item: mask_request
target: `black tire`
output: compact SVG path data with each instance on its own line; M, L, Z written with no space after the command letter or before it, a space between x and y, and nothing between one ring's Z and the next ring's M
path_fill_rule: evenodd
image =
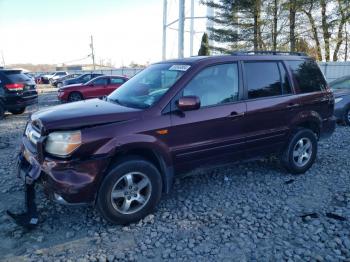
M77 92L73 92L69 94L68 98L68 102L74 102L83 100L83 97L81 93Z
M0 105L0 120L2 120L3 119L5 114L5 110L1 104Z
M300 128L295 131L292 135L287 146L282 155L282 160L281 158L282 163L287 170L288 171L293 174L303 174L312 166L316 159L318 146L317 141L317 137L315 133L309 129ZM306 141L308 145L310 141L310 146L311 150L303 152L306 147L306 142L304 146L300 146ZM300 153L295 151L298 151L298 148L300 148ZM296 144L302 140L301 144ZM304 158L305 163L302 163ZM298 162L301 158L302 161ZM294 155L295 152L297 156ZM309 157L305 156L309 155Z
M155 208L160 200L162 192L162 181L160 173L154 165L147 160L137 157L129 157L120 161L113 167L110 170L102 182L99 191L96 202L97 208L104 218L108 221L115 224L127 224L138 221L152 212ZM131 180L134 182L135 188L130 187L127 186L126 177L131 174L135 174L135 176L142 174L142 179L135 183L135 178ZM135 194L136 191L132 191L141 183L139 182L144 179L148 181L148 187L144 187ZM127 201L133 204L129 204L131 213L123 213L121 210ZM135 198L140 194L148 195L143 199L147 199L141 204ZM118 197L112 200L112 192L122 192L123 196ZM125 183L125 187L118 189L114 189L119 183ZM131 194L131 201L127 194ZM135 210L132 212L132 207Z
M15 115L23 114L24 113L26 108L24 107L20 108L14 109L9 110L9 112Z
M348 126L350 126L350 106L345 110L344 117L344 123Z

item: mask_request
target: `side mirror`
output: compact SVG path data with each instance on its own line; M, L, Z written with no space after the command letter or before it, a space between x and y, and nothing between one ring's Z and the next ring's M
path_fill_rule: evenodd
M181 97L177 102L177 106L181 111L185 111L196 110L200 108L200 101L199 97L195 96L183 96L185 97Z

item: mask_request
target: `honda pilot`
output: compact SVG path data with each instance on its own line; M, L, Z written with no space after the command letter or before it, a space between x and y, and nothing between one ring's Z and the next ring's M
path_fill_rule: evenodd
M26 127L23 137L23 144L19 157L19 176L24 178L28 187L39 182L51 199L63 204L78 204L87 203L95 205L105 219L113 223L122 224L138 221L153 211L160 200L162 193L168 193L176 176L195 168L277 154L287 171L294 174L304 173L314 164L317 154L318 140L330 136L335 129L334 108L334 97L315 61L302 53L253 52L249 53L240 52L224 56L198 57L166 61L154 64L142 71L105 98L89 100L60 105L42 110L32 115Z

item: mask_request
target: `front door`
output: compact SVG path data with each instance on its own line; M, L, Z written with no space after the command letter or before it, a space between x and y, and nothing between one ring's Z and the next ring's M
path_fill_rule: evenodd
M96 79L91 81L90 85L88 85L85 92L84 97L89 98L97 98L102 97L105 95L108 82L108 78L104 77L100 77L102 78L96 78Z
M229 63L211 66L204 69L195 76L174 99L175 100L182 96L197 96L201 102L201 107L197 110L182 112L178 112L175 103L172 103L171 126L169 133L169 146L171 149L175 167L176 170L182 170L198 165L209 164L213 159L217 164L219 159L226 161L230 161L243 156L244 144L244 137L242 121L245 117L246 108L246 104L240 100L240 89L238 63Z

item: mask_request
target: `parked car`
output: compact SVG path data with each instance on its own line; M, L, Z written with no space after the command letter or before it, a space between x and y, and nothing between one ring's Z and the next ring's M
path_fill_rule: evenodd
M54 80L53 80L51 84L56 87L61 88L59 87L63 87L63 81L79 77L82 74L76 73L72 74L69 74L65 76L58 78Z
M35 79L35 83L38 84L44 84L43 76L46 74L37 74L34 79Z
M333 90L335 97L335 115L338 121L341 122L345 123L346 125L350 125L350 76L345 76L330 82L330 86Z
M196 57L161 62L150 66L132 78L104 99L94 99L61 105L34 113L28 123L23 139L23 146L19 159L20 173L35 183L42 181L45 189L52 198L63 204L93 203L107 221L123 224L137 221L153 211L160 199L163 192L169 192L175 176L195 168L264 156L274 153L281 157L281 162L290 173L297 174L304 173L313 165L317 154L318 140L331 135L335 129L334 98L316 62L303 54L286 55L274 52L270 53L237 53L226 56ZM31 172L25 170L40 170Z
M46 74L42 76L42 82L46 84L51 83L50 81L54 79L56 79L60 77L62 77L66 75L68 75L68 73L64 71L56 71L58 72L53 72Z
M65 80L63 82L63 86L75 84L84 84L92 79L97 77L100 76L104 75L105 74L95 73L85 73L87 74L83 74L76 78Z
M23 114L27 106L35 104L38 102L38 96L35 83L33 79L24 74L21 70L0 69L0 118L1 120L4 116L5 111L9 111L13 114Z
M58 99L62 102L74 102L87 99L96 98L100 98L108 95L111 93L128 80L128 78L121 76L100 76L91 80L84 84L75 84L62 87L58 90Z

